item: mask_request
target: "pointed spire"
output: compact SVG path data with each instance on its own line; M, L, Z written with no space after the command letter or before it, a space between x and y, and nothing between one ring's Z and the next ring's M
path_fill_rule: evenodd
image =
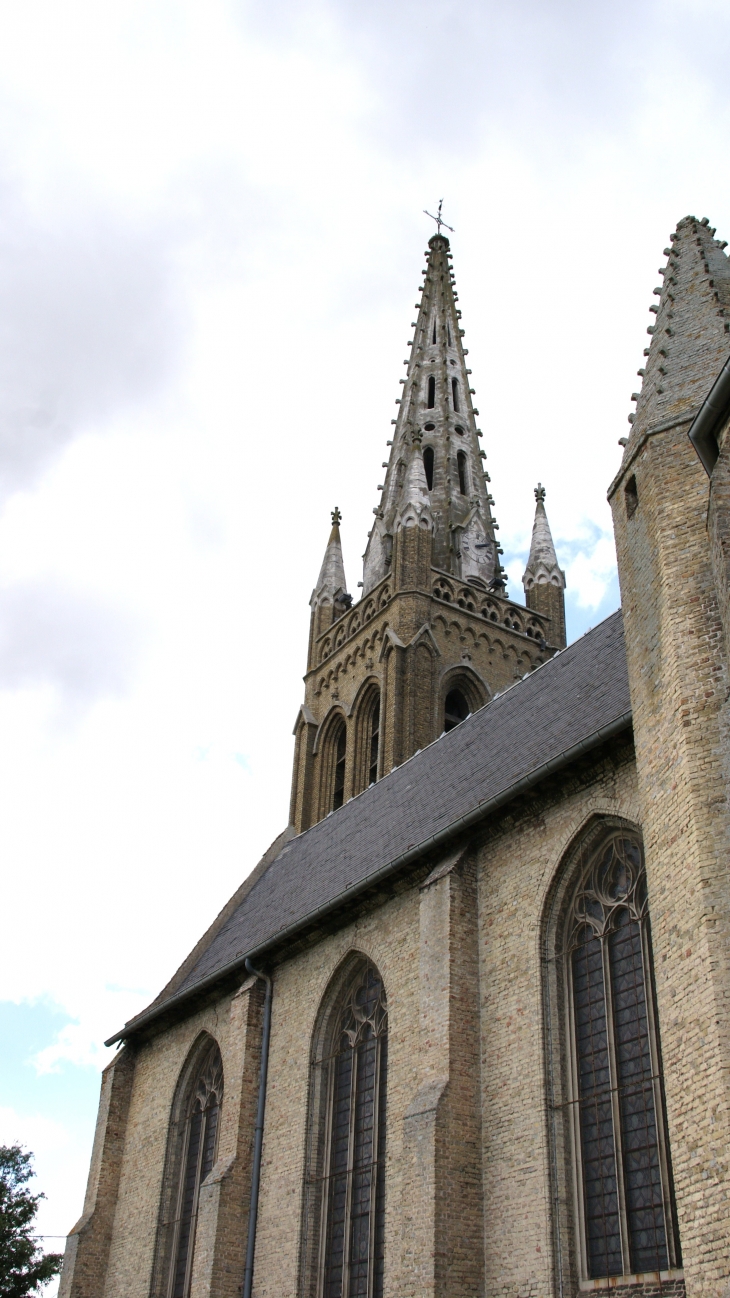
M551 583L561 589L565 589L565 576L559 565L544 505L546 490L539 482L534 492L536 504L530 552L523 578L523 585L526 591L536 584Z
M387 572L394 531L402 524L410 493L420 497L425 483L433 525L433 565L462 576L461 538L465 528L471 525L480 558L489 553L489 564L481 563L476 582L492 578L498 548L487 488L477 418L462 339L461 317L452 269L449 239L440 232L429 239L426 270L407 363L407 376L402 382L392 447L374 525L364 557L364 593L368 592ZM416 450L421 460L420 469L414 466ZM420 438L419 448L414 447L414 438Z
M334 605L336 596L346 596L346 583L339 526L342 516L337 506L331 515L332 527L318 579L310 601L310 607L314 609L322 605Z
M549 643L555 648L564 648L566 643L564 591L566 584L564 572L560 569L544 505L546 491L539 482L535 494L536 505L530 552L523 578L526 606L550 618Z
M658 271L662 281L653 291L658 301L649 308L655 318L646 331L652 339L644 354L647 358L638 372L642 387L631 396L636 402L636 411L628 416L632 427L624 455L630 455L643 432L657 424L692 413L702 402L713 380L730 353L730 263L724 251L726 244L716 238L708 219L689 216L680 220L665 252L668 262Z

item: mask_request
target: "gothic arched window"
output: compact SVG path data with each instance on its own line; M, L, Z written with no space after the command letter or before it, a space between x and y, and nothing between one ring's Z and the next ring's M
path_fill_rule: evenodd
M580 876L566 911L563 952L570 1055L569 1105L572 1116L572 1138L579 1196L577 1207L579 1244L585 1280L668 1270L679 1262L664 1108L660 1050L652 976L650 931L642 847L637 835L618 829L601 839Z
M469 715L470 711L468 703L462 691L457 688L449 690L446 696L444 710L444 730L448 732L459 724Z
M157 1298L188 1298L193 1267L200 1188L213 1167L216 1156L220 1115L223 1097L223 1068L220 1050L216 1042L206 1034L197 1044L183 1069L172 1108L157 1241L155 1267L151 1292Z
M314 1041L311 1061L310 1116L304 1217L302 1293L309 1298L382 1298L384 1270L385 1153L387 1050L387 1010L382 978L370 961L359 958L348 965L333 994L326 995Z
M427 407L432 410L435 406L435 378L433 375L428 378L427 393Z
M434 463L434 448L426 446L423 452L423 461L427 484L429 491L433 489Z
M460 494L465 495L468 493L467 473L467 460L466 455L463 451L459 451L457 455L457 462Z
M454 411L459 412L459 404L458 381L456 378L452 378L451 384L452 388L452 398Z
M378 777L379 740L380 718L380 700L378 694L371 709L369 719L369 730L367 747L368 769L368 785L375 783Z
M346 726L344 720L341 720L332 739L332 753L334 762L332 808L336 810L343 805L344 797L346 754Z

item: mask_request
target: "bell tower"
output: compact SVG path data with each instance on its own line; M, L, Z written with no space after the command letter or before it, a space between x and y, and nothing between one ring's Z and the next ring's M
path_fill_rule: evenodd
M565 643L564 620L541 597L544 575L536 574L538 591L525 608L508 599L482 441L463 337L449 241L439 230L429 242L406 365L383 483L365 548L361 598L355 603L346 589L337 510L313 598L304 701L296 722L291 822L300 833L357 794L537 666ZM550 540L554 567L549 578L562 607L563 578Z

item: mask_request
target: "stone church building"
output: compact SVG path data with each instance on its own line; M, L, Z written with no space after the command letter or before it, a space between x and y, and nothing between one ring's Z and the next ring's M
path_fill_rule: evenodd
M623 608L566 648L563 580L539 487L523 604L508 598L447 237L429 239L410 352L356 602L346 588L337 511L312 599L304 697L296 722L290 822L154 1002L110 1039L120 1047L105 1072L84 1212L69 1236L60 1298L572 1298L585 1291L730 1298L730 438L730 264L708 221L686 217L670 238L620 470L610 486Z

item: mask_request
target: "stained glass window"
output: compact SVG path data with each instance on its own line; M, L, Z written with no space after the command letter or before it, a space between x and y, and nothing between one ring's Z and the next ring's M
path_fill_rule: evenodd
M313 1131L313 1149L322 1151L319 1168L312 1168L308 1188L308 1202L318 1202L319 1236L318 1259L305 1289L319 1298L383 1298L385 1181L384 1177L387 1056L387 1010L382 980L370 962L361 964L346 986L343 1006L337 1013L324 1056L315 1060L315 1089L324 1100Z
M661 1271L678 1264L678 1246L673 1213L659 1046L650 966L651 952L645 873L640 842L625 833L615 833L598 851L583 874L571 906L568 925L567 957L573 1022L575 1107L582 1203L585 1265L589 1279Z
M223 1094L223 1072L220 1051L216 1043L212 1042L201 1061L189 1102L184 1131L183 1152L172 1252L173 1259L168 1290L169 1298L188 1298L191 1280L200 1187L212 1168L215 1160L220 1112Z

